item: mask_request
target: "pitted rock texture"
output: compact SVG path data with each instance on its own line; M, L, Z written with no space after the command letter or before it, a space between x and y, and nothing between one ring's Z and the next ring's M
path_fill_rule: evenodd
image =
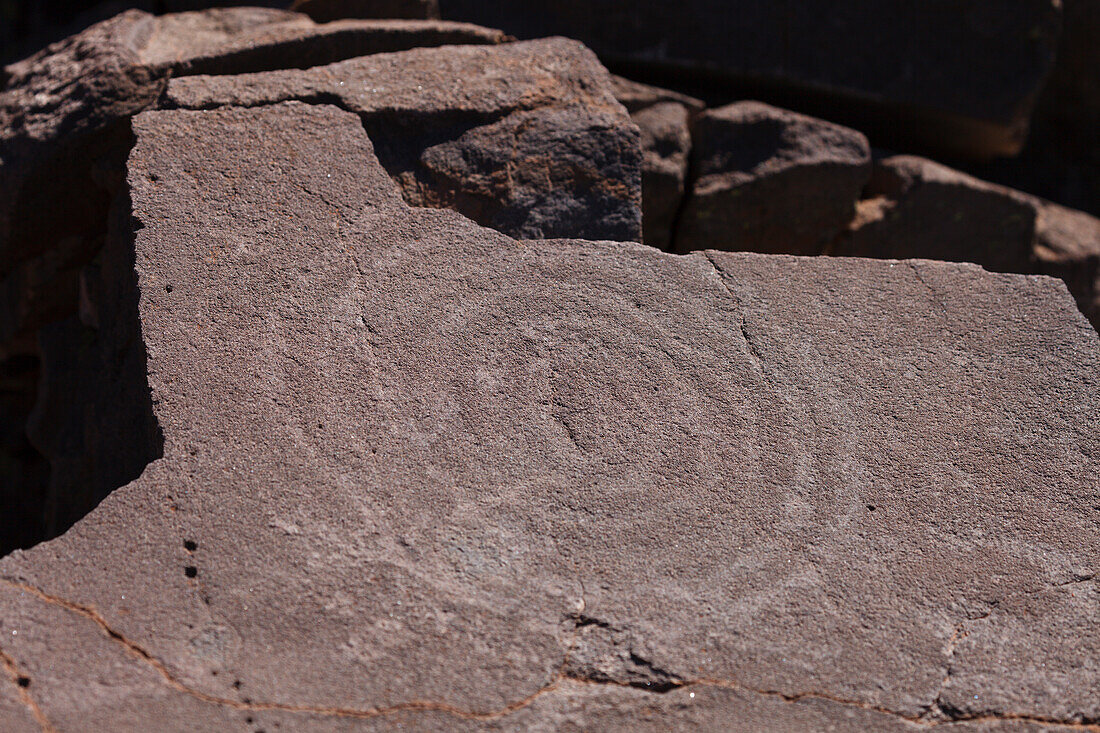
M0 728L33 731L39 718L60 730L222 729L241 726L325 731L390 729L548 729L913 730L955 721L961 730L1095 729L1100 722L1096 566L1100 551L1092 506L1100 459L1100 341L1055 279L986 273L973 265L712 253L676 257L632 243L513 240L450 211L410 208L377 160L358 117L332 107L287 103L252 109L144 112L137 117L128 171L140 324L153 411L164 434L164 455L60 539L0 560L0 657L14 682L0 693Z
M870 148L866 137L853 129L749 100L702 113L693 123L693 182L675 234L675 250L682 252L707 249L810 255L821 253L834 236L850 221L863 188L871 174Z
M637 241L641 240L641 152L638 129L615 98L608 73L591 52L577 42L558 38L496 46L418 49L396 54L380 54L304 71L292 70L237 76L197 76L172 80L164 96L164 106L188 109L208 109L223 106L256 107L291 100L332 103L359 115L375 143L380 159L413 205L453 208L477 222L519 238L569 237Z
M823 93L872 118L910 141L964 155L984 157L1017 153L1023 144L1032 105L1054 63L1056 44L1061 28L1061 0L933 0L891 4L887 10L879 0L738 0L686 0L679 2L604 0L440 0L441 17L487 24L522 38L561 34L582 40L610 62L699 79L718 76L717 88L729 87L729 81L790 89L798 93Z

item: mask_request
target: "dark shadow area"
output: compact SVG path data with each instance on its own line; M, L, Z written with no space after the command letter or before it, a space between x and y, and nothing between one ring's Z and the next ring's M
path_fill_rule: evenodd
M22 449L20 463L0 464L0 479L8 488L1 498L14 511L0 516L0 554L27 547L63 534L117 488L137 478L149 463L163 455L163 437L153 412L147 376L145 347L141 332L129 198L119 176L109 211L103 211L101 220L108 223L104 246L78 272L78 293L69 315L40 327L37 332L38 359L26 362L18 396L24 408L33 387L34 401L25 422L25 430L15 421L5 423L6 430L18 434L13 444Z

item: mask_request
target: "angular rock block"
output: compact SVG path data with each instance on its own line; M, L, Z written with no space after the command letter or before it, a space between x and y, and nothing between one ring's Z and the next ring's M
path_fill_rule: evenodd
M1084 213L1062 207L1015 190L985 182L929 160L913 156L896 156L875 161L873 177L859 206L859 214L831 248L832 254L868 257L899 258L914 257L954 261L974 262L992 270L1006 272L1038 272L1064 278L1083 312L1095 324L1100 324L1100 284L1097 280L1100 261L1100 220Z
M884 4L878 0L737 0L687 0L675 3L652 0L440 0L443 18L483 23L523 38L561 34L582 40L609 61L686 76L696 81L717 78L833 99L836 106L852 110L913 141L958 154L983 157L1016 153L1023 146L1032 105L1053 65L1061 21L1061 0L930 0Z
M409 207L381 165L356 114L291 101L249 109L150 111L136 117L128 173L138 311L151 407L164 436L163 455L60 539L0 560L0 651L13 683L0 686L0 729L147 730L151 722L187 729L381 730L396 727L459 730L674 728L896 730L945 721L964 731L1100 719L1096 574L1100 545L1092 513L1100 456L1100 341L1055 279L988 273L973 265L718 253L675 256L630 243L514 240L450 211Z
M398 54L379 54L303 71L291 70L236 76L195 76L171 80L164 96L164 106L187 109L206 109L224 106L253 107L289 100L326 101L358 114L372 137L385 168L398 181L407 200L417 206L453 208L477 222L519 238L641 239L641 152L638 130L614 96L609 76L594 55L578 42L558 38L496 46L416 49Z
M708 249L811 255L820 254L833 237L851 220L861 193L871 174L870 148L866 138L855 130L750 100L703 112L694 122L693 153L694 179L675 234L675 249L681 252Z
M858 215L845 235L839 238L831 252L839 255L892 258L918 257L938 260L974 262L992 270L1004 272L1029 271L1037 212L1027 197L1009 189L982 181L932 161L914 156L895 156L875 162L873 177L865 192L865 200L860 202Z

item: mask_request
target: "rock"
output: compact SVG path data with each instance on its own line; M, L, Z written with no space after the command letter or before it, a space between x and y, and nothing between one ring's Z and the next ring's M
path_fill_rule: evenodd
M640 130L642 151L643 242L662 249L669 249L672 239L672 230L682 203L691 147L690 117L704 109L703 102L685 95L633 81L613 75L612 84L615 97L628 111Z
M717 91L729 95L731 87L810 98L826 98L830 108L877 127L881 132L936 150L977 158L1014 154L1023 146L1031 107L1053 65L1060 26L1060 0L1016 0L994 3L984 0L936 0L892 5L887 13L876 0L797 0L781 3L764 0L743 0L732 7L722 0L687 0L681 3L568 0L440 0L442 17L491 25L522 38L562 34L582 40L615 67L677 79L688 85L710 82Z
M1082 313L1100 330L1100 220L1087 214L1047 202L1035 201L1037 209L1035 240L1032 253L1036 271L1063 279L1074 296Z
M415 19L439 19L438 0L296 0L292 6L294 10L305 13L318 22L328 22L346 18L392 18Z
M135 306L100 313L140 327L151 406L164 437L163 454L59 540L0 559L0 647L13 684L0 687L0 728L37 731L36 717L61 730L145 730L153 720L188 729L380 730L401 727L454 730L763 728L903 731L942 720L961 730L1096 720L1100 543L1088 508L1100 462L1100 343L1059 282L1043 277L991 274L971 265L715 253L673 256L630 242L514 241L451 211L409 207L375 157L359 117L329 106L290 102L248 109L149 111L136 116L129 168L130 217L116 216L111 242L130 239L121 221L134 221Z
M750 100L707 111L694 121L693 166L695 177L674 238L676 251L715 249L815 255L849 222L871 169L869 144L861 132Z
M679 104L687 109L691 114L695 114L705 109L705 104L701 100L673 91L645 84L612 74L611 81L614 95L627 109L632 114L657 104L671 102Z
M1082 310L1095 325L1100 325L1100 285L1097 281L1097 269L1100 258L1100 221L1085 213L1062 207L1015 190L983 181L924 158L913 156L895 156L875 161L872 179L858 208L858 214L829 250L835 255L886 258L919 258L972 262L998 272L1040 273L1063 278Z
M1025 196L1009 189L982 181L929 160L913 156L893 156L875 162L873 175L849 232L840 237L832 250L833 254L852 256L890 258L920 258L973 262L998 272L1029 272L1037 213L1034 204Z
M169 76L203 73L229 74L280 68L290 65L313 66L348 57L427 45L501 42L501 33L464 24L403 21L346 21L318 26L304 15L260 8L231 8L156 17L140 11L128 11L6 68L6 85L0 97L0 276L6 277L18 262L40 255L60 241L98 230L106 204L104 173L96 168L99 160L114 157L125 136L124 119L149 105L163 90ZM63 203L67 216L52 215Z
M502 33L461 23L408 21L345 21L319 25L299 13L257 8L235 8L155 17L140 11L126 12L6 68L0 99L0 374L13 367L22 377L0 388L0 421L5 422L0 440L0 552L29 544L28 537L52 537L68 526L122 479L135 477L151 451L139 418L119 427L110 423L109 409L129 400L110 379L117 377L118 349L104 343L92 305L95 299L111 197L123 187L124 163L130 143L129 116L149 105L163 92L168 77L201 73L231 73L323 63L350 56L434 45L502 42ZM88 373L103 373L99 422L65 424L54 416L90 386ZM88 463L94 445L121 441L133 445L99 452L98 462ZM71 355L57 345L80 341L86 348ZM40 450L50 454L54 467L46 472ZM34 424L30 443L25 428L29 418ZM57 502L56 496L68 496L68 504Z
M163 100L166 107L206 109L222 106L255 107L293 99L330 101L359 115L377 147L379 158L413 205L452 208L480 223L519 238L641 239L641 153L637 130L613 95L609 76L592 53L578 43L560 38L495 46L424 49L352 59L322 68L233 76L195 76L171 80Z
M688 109L678 102L660 102L632 113L631 117L641 131L642 162L643 240L646 244L667 250L673 242L673 228L683 200L691 146L690 119Z

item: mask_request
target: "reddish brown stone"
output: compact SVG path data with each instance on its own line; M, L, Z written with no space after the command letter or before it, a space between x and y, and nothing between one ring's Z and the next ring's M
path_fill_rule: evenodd
M1090 507L1100 465L1100 342L1058 282L1044 277L991 274L971 265L717 253L674 256L629 243L516 241L449 211L408 207L378 162L358 117L331 107L288 103L249 109L144 112L137 119L129 169L137 311L103 311L140 330L153 413L164 433L164 454L60 539L0 560L0 648L14 681L0 693L0 728L35 731L36 715L61 730L280 728L286 730L764 729L907 730L945 722L962 731L1091 725L1100 718L1096 574L1100 547ZM130 241L121 216L111 242Z
M851 220L858 198L870 174L870 148L861 132L757 102L741 102L705 112L694 121L692 154L694 179L675 234L674 247L679 252L708 249L816 255Z
M575 42L560 38L502 45L420 49L349 60L325 67L234 76L192 76L171 81L164 96L165 106L203 110L221 106L254 107L289 100L325 100L360 115L377 148L379 157L413 205L452 208L482 224L520 238L641 239L641 151L637 129L614 96L609 75L590 51Z

